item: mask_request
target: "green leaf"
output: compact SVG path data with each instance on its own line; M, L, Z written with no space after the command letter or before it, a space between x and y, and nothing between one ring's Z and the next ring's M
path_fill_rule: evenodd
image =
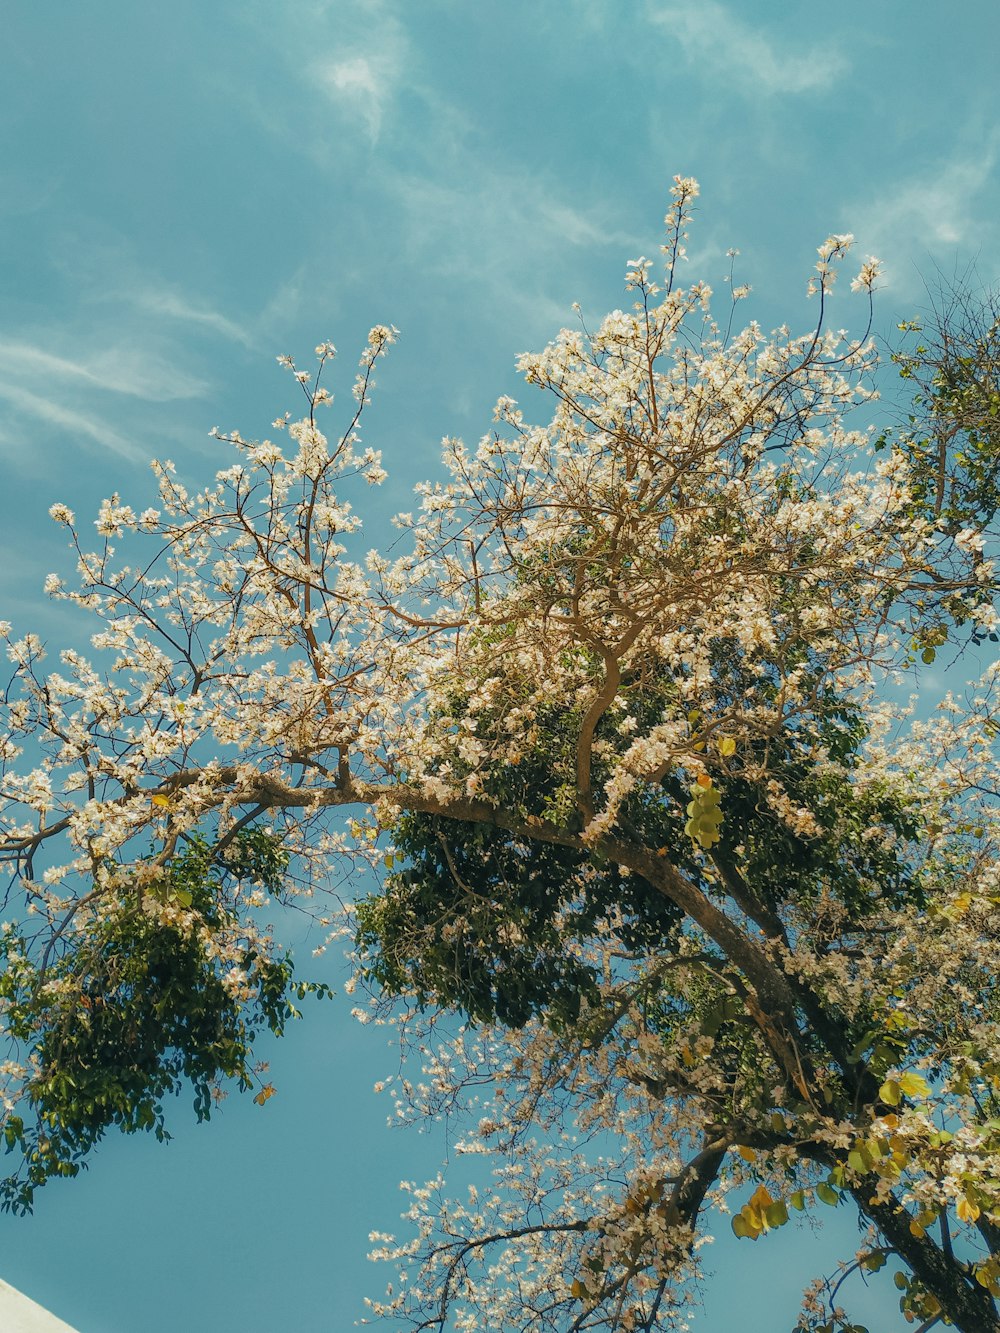
M870 1029L854 1046L848 1058L849 1063L857 1063L860 1059L865 1051L870 1048L874 1041L880 1034L880 1029Z

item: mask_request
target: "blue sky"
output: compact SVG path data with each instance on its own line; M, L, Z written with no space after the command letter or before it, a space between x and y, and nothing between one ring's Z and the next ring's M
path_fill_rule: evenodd
M578 300L593 320L620 302L625 259L655 253L671 176L693 173L703 184L690 271L721 286L727 247L741 248L739 275L755 287L746 313L768 324L810 320L803 287L818 244L830 231L850 231L888 267L878 318L886 329L920 305L924 280L976 264L984 286L1000 277L1000 122L995 67L1000 15L994 0L951 7L899 0L820 7L767 0L504 0L504 4L390 0L174 0L170 3L6 4L0 87L0 616L57 640L77 631L39 597L45 573L66 567L62 539L45 514L57 498L83 515L114 488L144 506L151 493L150 456L171 457L191 480L205 479L226 457L207 432L216 425L259 436L293 400L274 359L331 338L342 349L347 377L370 324L395 323L402 339L383 368L366 442L381 448L393 478L384 492L383 519L434 466L442 434L481 435L500 392L517 392L513 357L550 339ZM86 1333L318 1333L348 1328L386 1276L363 1262L368 1230L395 1226L398 1179L436 1171L442 1142L382 1129L387 1109L370 1088L396 1061L379 1033L354 1026L340 1002L317 1007L272 1054L278 1094L263 1109L232 1098L209 1127L192 1128L180 1103L172 1145L109 1141L84 1179L44 1190L34 1219L0 1218L0 1274ZM837 1236L770 1237L756 1245L719 1239L716 1280L695 1329L768 1333L792 1326L802 1284L854 1245L850 1225ZM295 920L286 927L307 972L312 943ZM894 1327L890 1295L872 1298L881 1331ZM859 317L844 291L836 320Z

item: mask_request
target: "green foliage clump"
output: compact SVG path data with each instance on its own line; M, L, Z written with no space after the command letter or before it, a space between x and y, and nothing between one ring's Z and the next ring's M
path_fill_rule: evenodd
M571 783L578 715L554 706L535 712L530 741L514 763L496 767L488 776L483 791L498 807L529 822L523 838L497 826L411 812L402 815L392 830L395 851L386 884L358 905L356 942L367 979L386 994L409 996L419 1007L435 1005L459 1010L474 1020L520 1027L538 1015L555 1026L576 1022L584 1003L595 1004L601 979L585 959L587 942L614 936L623 952L658 953L675 942L681 915L673 903L643 877L624 869L595 846L586 852L531 836L532 819L575 831L578 813L557 795ZM625 837L661 852L703 892L716 897L724 890L718 868L737 865L755 899L777 913L824 897L840 902L848 921L860 921L875 906L922 902L921 879L909 857L919 831L916 813L888 782L860 784L855 777L868 730L858 707L824 684L824 664L801 652L812 696L809 715L791 719L778 734L725 748L725 763L706 752L705 764L716 771L691 788L675 768L658 787L642 784L626 798L616 822ZM774 706L782 672L744 659L730 640L715 643L712 696L703 712L690 715L695 733L711 715L737 709L751 692L764 707ZM629 714L652 726L676 696L675 682L650 670L627 693ZM810 811L810 829L798 832L772 808L766 785L776 782L790 806ZM598 739L615 749L629 741L618 736L614 716L606 713L597 729ZM479 716L480 736L502 727L502 710ZM605 780L605 762L594 757L595 787ZM465 700L457 693L451 704L458 714ZM782 649L797 661L794 640ZM454 752L448 756L455 770L463 764ZM504 697L519 693L514 681Z
M324 988L292 984L293 969L288 956L268 957L248 939L235 963L246 979L246 989L226 983L234 964L231 945L223 964L214 947L224 929L231 940L236 917L226 903L226 888L239 879L257 882L272 892L279 890L288 859L275 836L263 830L245 830L219 855L197 837L141 892L120 890L114 909L101 911L87 927L66 936L57 955L34 964L23 939L10 930L0 944L4 959L0 993L10 1034L25 1048L34 1071L27 1088L33 1116L9 1114L2 1128L6 1151L22 1153L21 1167L0 1183L0 1208L22 1213L31 1210L35 1190L54 1176L75 1176L92 1148L112 1126L128 1133L151 1130L160 1141L169 1137L165 1127L164 1099L191 1084L198 1120L209 1118L213 1092L222 1080L235 1080L242 1089L252 1086L252 1049L255 1035L262 1027L279 1034L293 1011L289 994Z
M981 306L960 289L949 297L950 307L936 312L927 332L917 320L899 325L902 332L916 335L918 341L893 356L902 377L916 386L908 432L897 444L911 465L911 491L917 511L932 518L938 529L952 536L963 528L979 532L990 529L1000 508L1000 310L992 296Z
M598 979L573 945L610 929L612 917L625 948L656 934L662 944L675 934L680 916L676 908L642 879L558 845L518 840L502 829L442 820L430 815L408 814L394 827L394 842L407 868L390 876L383 891L359 903L357 942L368 977L387 993L412 995L419 1005L444 1004L461 1010L474 1020L519 1027L543 1011L554 1024L576 1021L584 1000L596 998Z

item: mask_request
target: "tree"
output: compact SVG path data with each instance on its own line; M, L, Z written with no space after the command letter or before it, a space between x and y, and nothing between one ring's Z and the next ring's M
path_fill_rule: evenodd
M1000 304L994 294L982 299L962 280L933 293L927 319L906 321L899 328L916 336L916 341L894 356L902 377L914 385L915 391L903 447L910 451L915 479L923 503L930 508L939 527L953 534L971 525L974 531L987 528L993 521L1000 503L1000 466L995 445L1000 407Z
M628 265L634 305L520 360L523 374L556 402L547 425L531 425L509 398L477 449L445 441L446 479L419 487L419 513L398 516L403 554L366 553L345 489L383 480L380 458L358 435L377 363L396 331L376 326L362 357L352 419L333 443L318 429L333 346L320 345L315 374L295 368L307 414L275 422L291 446L226 437L237 460L195 495L159 464L160 507L138 513L115 494L100 509L100 550L86 550L66 506L53 507L77 550L79 584L47 588L98 618L93 661L71 651L46 675L36 637L11 638L0 843L25 907L21 929L8 929L2 999L11 1043L4 1134L24 1162L7 1183L7 1204L25 1208L46 1177L71 1173L107 1127L163 1129L162 1096L191 1078L202 1115L216 1079L253 1084L252 1033L291 1012L291 969L257 919L267 901L319 892L336 857L377 868L382 884L351 910L358 971L428 1068L400 1090L404 1115L474 1110L466 1150L500 1156L491 1194L448 1203L440 1183L414 1192L412 1238L382 1252L414 1271L377 1309L414 1328L666 1329L697 1275L700 1239L721 1214L749 1241L818 1205L853 1204L867 1230L841 1277L807 1293L802 1328L850 1329L838 1295L844 1275L892 1266L908 1318L977 1333L1000 1329L999 1049L994 981L998 949L994 668L967 706L948 700L930 722L910 722L890 683L963 636L995 636L994 569L988 554L994 431L960 421L941 452L913 430L879 437L852 424L872 398L873 345L826 330L831 287L851 238L830 237L811 280L819 317L805 337L713 323L708 286L679 282L696 183L676 180L660 285L645 258ZM931 370L931 412L948 421L953 400L944 366ZM870 302L878 265L869 259L852 285ZM972 376L989 415L992 384Z

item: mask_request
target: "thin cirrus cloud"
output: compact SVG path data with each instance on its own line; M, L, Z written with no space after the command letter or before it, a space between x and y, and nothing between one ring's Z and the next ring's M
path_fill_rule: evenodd
M1 444L8 457L29 468L43 451L81 444L114 454L135 464L146 459L147 447L138 444L109 423L109 417L122 422L122 399L146 405L198 398L208 389L206 382L179 369L166 356L154 354L146 340L140 351L120 341L83 356L74 356L32 340L0 339L0 402L4 403L7 428Z
M248 348L255 347L254 338L245 328L220 312L209 307L195 303L171 290L151 287L139 288L129 292L129 298L135 306L154 315L209 329Z
M155 357L146 347L141 354L125 345L112 345L83 359L62 356L29 341L0 340L0 363L3 367L0 384L12 382L33 384L38 393L61 391L70 385L138 398L148 402L166 402L200 396L208 386L205 381L184 373L164 359Z
M55 400L50 396L22 388L5 380L0 380L0 401L4 402L13 415L13 422L1 441L6 446L8 455L28 463L40 452L39 428L43 428L47 440L54 435L75 444L82 440L134 463L145 461L145 451L115 430L100 418L78 406Z
M383 62L376 62L365 56L359 55L345 59L326 62L315 67L315 78L329 98L350 115L361 121L372 145L378 140L386 110L392 96L392 75Z
M398 19L384 11L380 4L362 6L355 22L344 35L341 18L339 39L335 39L331 29L327 43L331 53L309 62L310 72L314 83L339 111L363 126L370 146L378 143L384 123L403 84L412 80L412 60L407 37ZM314 40L307 39L314 50Z
M474 274L478 299L493 303L515 321L529 320L529 336L557 327L571 317L570 302L582 295L574 275L579 271L579 251L596 248L603 253L619 248L623 255L637 244L637 238L615 221L610 205L584 206L551 180L493 163L485 163L464 152L460 185L403 172L385 172L383 185L405 222L403 229L411 262L425 272L456 278Z
M712 0L679 0L675 3L652 3L648 11L650 20L678 41L688 59L703 71L714 68L736 84L769 94L799 94L828 88L846 72L849 64L843 54L827 42L806 46L794 44L767 33L759 24L749 24L727 7Z
M322 0L312 11L301 12L287 24L282 39L290 67L307 70L307 81L348 121L361 126L369 149L378 143L401 90L415 86L415 65L411 43L403 22L382 0L360 0L348 7ZM263 30L272 41L273 23L268 5Z
M857 210L859 232L883 255L891 256L890 275L897 294L909 294L922 288L934 255L953 254L956 264L983 263L984 254L992 270L981 274L987 284L997 279L998 228L995 221L1000 203L996 181L996 168L1000 155L1000 132L993 133L985 142L978 140L977 147L956 147L946 159L900 180L885 180L873 201Z

